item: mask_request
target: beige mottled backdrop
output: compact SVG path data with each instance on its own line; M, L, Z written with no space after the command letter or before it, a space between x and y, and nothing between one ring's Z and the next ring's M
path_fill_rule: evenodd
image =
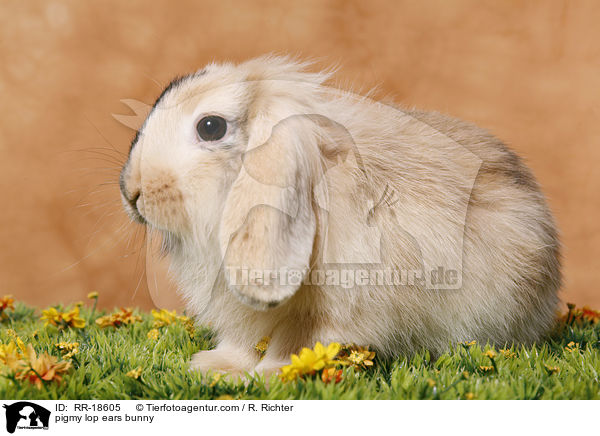
M599 306L600 232L599 228L600 156L600 1L572 1L302 1L48 1L4 0L0 6L0 182L2 201L0 216L0 294L8 293L37 306L82 300L91 289L100 291L102 305L152 306L144 277L143 235L128 224L118 202L117 170L134 132L114 120L111 113L129 114L121 99L132 98L151 103L172 76L195 70L211 60L241 60L269 52L288 53L318 58L320 65L338 64L340 81L365 89L376 85L402 103L449 113L475 122L490 129L526 158L545 190L562 231L565 273L563 300Z

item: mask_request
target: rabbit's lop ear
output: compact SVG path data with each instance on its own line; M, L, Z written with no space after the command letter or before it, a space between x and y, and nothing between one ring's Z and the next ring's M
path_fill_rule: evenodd
M317 147L309 118L302 116L292 116L275 123L266 119L254 121L251 127L248 149L242 158L243 162L241 170L230 191L225 205L220 232L220 238L224 264L224 270L230 289L245 303L262 310L274 307L291 297L299 288L308 269L315 235L316 219L312 206L311 182L314 166L311 162Z

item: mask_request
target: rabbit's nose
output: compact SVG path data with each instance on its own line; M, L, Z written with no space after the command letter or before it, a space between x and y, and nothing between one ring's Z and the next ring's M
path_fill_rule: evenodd
M140 191L136 191L129 197L126 196L126 198L128 202L135 211L139 213L139 211L137 207L137 202L141 194L141 192Z
M141 190L138 183L134 182L129 174L129 170L126 165L121 173L119 180L119 186L123 198L130 208L129 212L132 218L144 224L144 219L138 207L138 201L141 196Z
M132 192L128 192L124 186L121 190L124 199L130 208L130 215L139 222L144 223L143 217L139 207L138 206L138 202L141 196L141 190L136 190Z
M142 214L143 206L143 200L141 197L141 191L138 190L128 195L124 190L123 197L130 207L129 213L132 218L142 224L146 224L146 220Z

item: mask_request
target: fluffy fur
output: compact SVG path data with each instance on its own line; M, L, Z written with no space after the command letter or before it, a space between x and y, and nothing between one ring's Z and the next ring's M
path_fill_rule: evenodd
M218 344L214 350L198 352L191 361L192 368L233 372L271 372L287 362L290 354L319 341L369 345L383 357L392 357L424 348L437 355L451 343L473 339L500 345L508 343L530 344L542 338L553 325L560 282L559 245L553 220L534 177L517 156L489 133L470 124L440 114L399 109L323 85L331 74L306 72L306 65L285 58L263 57L237 65L217 63L174 82L161 96L134 141L120 179L124 205L133 218L162 232L167 242L172 268L191 313L216 330ZM303 278L312 271L348 264L368 269L380 265L403 269L422 269L427 265L458 265L461 269L458 285L453 289L432 289L420 281L398 285L357 285L349 288L336 284L265 283L255 279L235 284L225 273L233 267L303 271ZM204 143L196 136L195 123L204 115L218 114L228 120L228 132L222 140ZM264 335L273 338L262 361L253 347ZM377 264L367 257L377 256Z

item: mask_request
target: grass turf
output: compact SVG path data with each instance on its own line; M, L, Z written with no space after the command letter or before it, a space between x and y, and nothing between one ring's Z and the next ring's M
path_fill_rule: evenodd
M84 329L60 329L53 326L45 326L38 311L19 303L1 324L0 342L6 344L11 341L11 328L27 344L32 344L38 354L45 352L58 357L60 353L54 344L61 341L80 343L80 350L72 362L73 366L60 383L48 382L39 389L27 381L17 380L0 366L3 375L0 379L0 399L217 399L221 398L248 399L600 399L600 323L582 322L561 324L549 340L530 348L515 347L503 352L497 350L494 359L484 353L491 347L479 345L457 345L433 362L427 352L386 363L376 361L375 368L361 371L345 368L341 382L325 384L317 377L285 383L274 376L267 389L264 380L254 379L246 383L232 381L225 378L218 380L188 371L187 363L193 353L212 347L211 332L207 329L197 329L192 339L181 322L162 327L158 340L149 339L147 333L153 326L153 317L148 313L136 312L144 321L116 328L99 328L93 321L102 314L83 307L80 315L87 321ZM143 370L138 379L127 376L126 372L139 367Z

